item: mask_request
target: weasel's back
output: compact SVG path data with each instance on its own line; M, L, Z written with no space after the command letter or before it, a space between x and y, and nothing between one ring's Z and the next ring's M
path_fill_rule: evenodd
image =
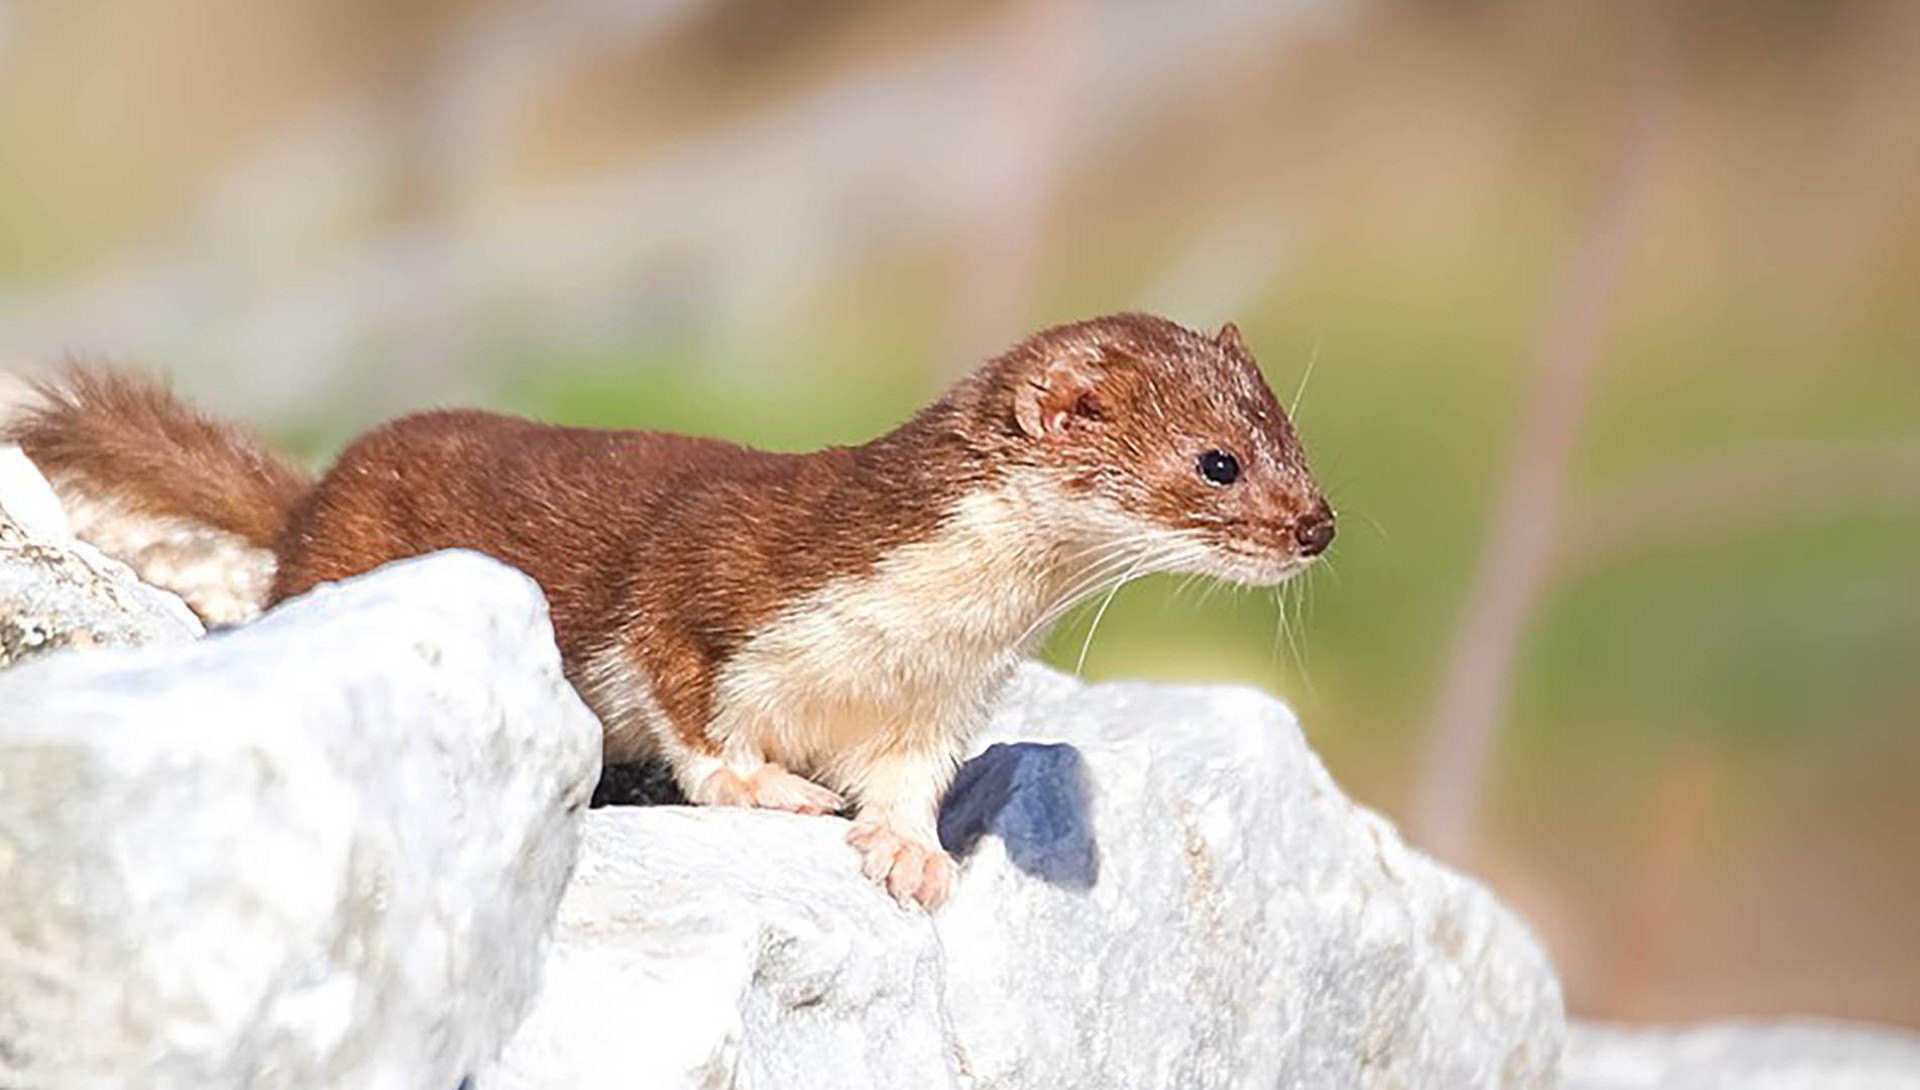
M720 441L652 432L567 428L478 411L458 410L412 414L370 431L349 445L294 511L277 548L279 565L271 600L286 600L325 582L357 575L392 561L448 548L470 548L515 566L540 583L550 602L563 650L593 628L604 612L617 606L617 575L652 522L648 515L673 493L675 480L704 466L754 457L754 453Z

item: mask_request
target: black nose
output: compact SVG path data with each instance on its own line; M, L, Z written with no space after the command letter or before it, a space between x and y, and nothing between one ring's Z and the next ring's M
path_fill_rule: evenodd
M1314 509L1299 519L1294 529L1294 535L1300 554L1306 557L1318 556L1329 547L1335 536L1335 521L1333 513L1325 499L1320 499Z

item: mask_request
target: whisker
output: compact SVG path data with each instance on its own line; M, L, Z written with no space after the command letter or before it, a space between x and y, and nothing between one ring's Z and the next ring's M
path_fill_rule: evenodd
M1023 645L1030 638L1087 597L1102 592L1116 575L1123 581L1134 568L1144 560L1155 560L1171 554L1170 546L1162 542L1140 538L1123 542L1124 552L1118 547L1105 550L1110 554L1075 575L1074 581L1029 627L1017 643Z
M1331 556L1324 556L1314 567L1325 571L1335 582L1337 586L1344 586L1339 569ZM1315 570L1310 568L1309 571Z
M1299 596L1296 592L1295 597L1296 608L1293 619L1294 623L1285 627L1288 646L1298 674L1309 695L1313 695L1315 691L1310 672L1295 636L1295 630L1301 622L1299 610Z
M1216 578L1209 580L1206 586L1202 589L1197 605L1203 608L1219 593L1222 587L1226 585L1223 581Z
M1085 639L1077 661L1074 673L1077 677L1082 674L1085 661L1102 619L1120 589L1140 566L1136 564L1134 568L1130 568L1127 573L1121 577L1108 592L1100 607L1096 612Z
M1273 603L1276 622L1275 632L1270 646L1269 666L1278 670L1281 643L1285 620L1285 612L1282 594L1283 585L1275 585L1268 588Z
M1040 631L1050 625L1087 597L1101 592L1116 574L1122 574L1132 558L1121 558L1112 568L1093 578L1086 579L1072 586L1042 612L1028 627L1016 643L1022 646Z
M1053 623L1088 599L1117 588L1126 581L1126 571L1112 575L1070 599L1066 599L1056 604L1034 627L1036 631Z
M1297 410L1317 363L1320 347L1320 343L1317 338L1310 354L1309 362L1297 387L1287 414L1290 420L1298 423Z
M1357 517L1361 519L1380 535L1383 541L1391 541L1390 535L1384 526L1374 517L1362 510L1343 507L1339 513L1341 517Z
M1201 573L1191 572L1183 576L1175 585L1169 597L1170 601L1177 602L1193 587L1196 582L1202 578ZM1204 595L1198 604L1204 605Z

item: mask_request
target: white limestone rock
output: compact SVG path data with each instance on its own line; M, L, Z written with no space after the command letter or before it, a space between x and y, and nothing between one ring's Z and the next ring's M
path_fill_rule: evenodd
M1519 1086L1550 1085L1564 1034L1563 1002L1551 965L1527 928L1480 887L1407 848L1389 823L1345 798L1312 752L1288 709L1254 690L1124 684L1088 686L1036 669L1025 675L995 720L998 736L1071 744L1085 760L1100 876L1087 892L1032 878L1033 870L1067 871L1048 850L1066 824L1042 807L1034 817L1003 809L1001 836L986 837L940 930L956 965L947 990L950 1010L977 1086L1102 1085L1104 1072L1133 1072L1138 1085ZM956 834L951 806L942 835Z
M579 867L562 903L555 946L535 1008L496 1069L475 1079L476 1090L625 1087L930 1087L950 1085L950 1044L940 1015L941 953L926 915L902 911L862 880L841 820L742 810L624 807L594 810L586 820Z
M250 627L183 645L49 657L0 674L0 1004L0 1087L449 1089L496 1052L533 994L559 894L573 863L579 819L598 773L601 728L563 679L542 596L525 576L472 554L444 554L400 564L287 604Z
M1576 1023L1569 1034L1563 1090L1920 1090L1920 1034L1883 1027L1803 1019L1799 1020L1733 1020L1680 1027L1635 1027Z
M954 901L936 917L897 907L858 876L843 820L709 810L601 810L590 816L579 877L567 894L547 986L499 1065L476 1080L476 1090L655 1087L1267 1087L1552 1086L1565 1030L1559 984L1533 936L1483 889L1407 849L1387 823L1341 796L1283 706L1253 691L1126 684L1087 686L1036 667L1023 672L947 802L942 839L971 848Z
M13 446L0 446L0 669L46 652L67 648L181 643L198 637L203 631L199 620L176 596L140 582L126 567L71 536L63 510L31 463Z
M24 452L15 444L0 444L0 514L10 518L21 531L34 537L50 541L65 541L73 537L72 529L63 507L51 487Z

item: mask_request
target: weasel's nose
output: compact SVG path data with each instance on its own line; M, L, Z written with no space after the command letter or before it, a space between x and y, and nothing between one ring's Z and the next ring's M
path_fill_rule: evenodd
M1329 505L1323 497L1317 503L1314 509L1299 519L1294 528L1294 535L1300 555L1307 557L1317 556L1327 549L1335 537L1335 518Z

